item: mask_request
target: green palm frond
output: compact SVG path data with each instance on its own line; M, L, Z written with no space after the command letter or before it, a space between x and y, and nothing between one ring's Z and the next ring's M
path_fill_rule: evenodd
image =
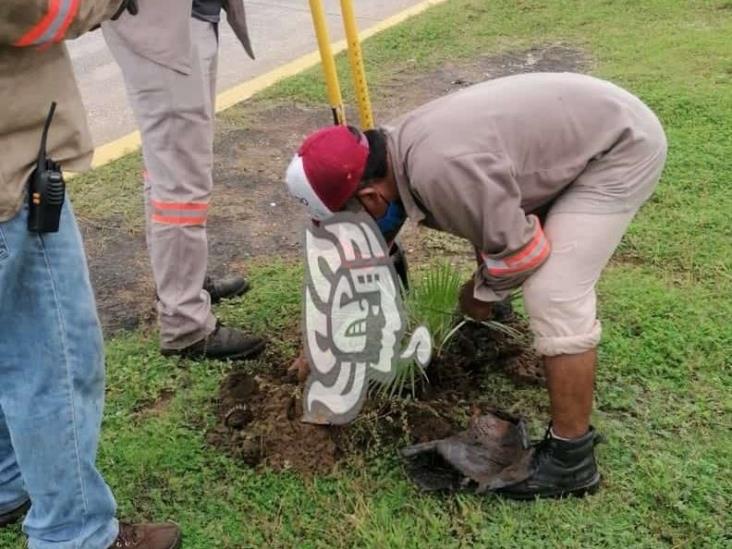
M433 357L439 357L452 339L467 323L475 321L466 317L461 317L457 312L457 304L462 283L461 274L451 265L445 262L426 272L422 278L415 283L404 301L409 323L405 342L417 326L426 326L432 336L433 346ZM420 385L425 382L429 383L428 372L416 360L398 358L396 366L396 374L388 383L373 382L369 388L381 397L392 398L397 397L414 398ZM479 323L485 326L515 339L522 339L522 334L510 326L493 320Z
M461 275L448 263L442 263L435 268L427 272L421 280L414 287L408 296L406 304L412 326L422 325L426 326L432 336L435 348L438 355L442 350L445 340L455 326L455 311L461 284Z

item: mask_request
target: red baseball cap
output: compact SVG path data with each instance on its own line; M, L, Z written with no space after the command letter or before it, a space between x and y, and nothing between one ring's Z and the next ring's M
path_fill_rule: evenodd
M317 131L307 137L288 167L286 178L286 183L290 194L306 206L314 219L323 221L341 209L357 190L365 169L369 151L368 141L362 133L357 135L346 126L332 126Z

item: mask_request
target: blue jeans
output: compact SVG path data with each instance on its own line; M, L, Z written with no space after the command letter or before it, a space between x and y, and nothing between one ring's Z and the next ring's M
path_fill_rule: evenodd
M30 497L32 505L23 525L31 549L107 549L115 540L118 530L115 501L112 494L95 465L104 399L104 362L102 337L80 234L69 201L64 205L59 232L40 235L27 232L27 206L13 219L0 223L0 515L16 508Z

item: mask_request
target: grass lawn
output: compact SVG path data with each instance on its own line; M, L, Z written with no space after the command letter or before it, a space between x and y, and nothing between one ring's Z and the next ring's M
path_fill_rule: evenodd
M158 355L154 334L134 333L108 341L108 396L99 463L118 499L121 516L136 519L174 519L184 527L186 548L292 547L427 547L487 546L494 547L728 547L732 545L732 396L732 221L732 122L732 2L692 0L452 0L366 42L364 50L377 104L380 84L402 70L426 71L447 60L468 60L484 54L556 42L583 49L594 59L592 73L617 82L643 98L658 114L667 129L670 147L668 165L658 192L637 218L600 285L601 316L605 330L598 373L595 424L608 440L597 448L605 485L599 494L588 499L523 504L470 496L444 498L421 495L406 481L392 448L377 449L361 461L349 463L330 477L306 479L290 474L255 471L209 448L204 432L215 420L210 402L229 365L217 362L178 364ZM219 315L232 324L245 323L259 330L291 331L299 320L300 266L278 262L259 262L250 269L256 288L247 299L218 307ZM487 378L484 390L502 407L529 415L536 434L546 418L547 400L543 389L516 389L500 376ZM316 69L268 89L267 98L323 104L323 85ZM93 181L122 182L121 188L133 198L139 162L134 156L71 183L88 189ZM1 548L22 548L19 528L0 533ZM76 204L81 215L94 204L88 194ZM173 392L173 398L153 407L144 405Z

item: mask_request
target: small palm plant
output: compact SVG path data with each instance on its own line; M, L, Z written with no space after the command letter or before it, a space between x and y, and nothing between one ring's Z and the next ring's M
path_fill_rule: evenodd
M418 326L425 326L432 337L434 351L433 356L439 356L450 339L459 329L462 323L457 325L456 306L461 284L460 274L448 263L442 263L437 267L428 271L420 281L412 287L404 303L408 318L407 339ZM426 372L415 358L406 359L397 359L396 374L389 383L377 385L376 389L379 395L391 397L400 394L405 394L405 388L408 395L415 396L419 384L428 380Z
M450 339L455 332L457 317L456 307L461 286L461 276L450 264L445 262L427 272L424 276L408 295L405 304L411 326L425 325L433 338L435 353L438 357Z
M455 334L468 322L477 322L467 317L461 316L457 310L457 304L462 283L460 274L450 263L444 262L429 271L415 284L406 297L404 306L408 314L409 323L405 340L419 326L425 326L431 335L433 344L433 359L440 356ZM414 398L417 393L417 387L424 382L429 382L427 373L417 360L412 358L408 359L398 358L396 368L396 374L389 383L377 383L375 387L377 394L391 398L396 395L403 395ZM493 330L501 332L514 339L522 339L522 334L507 324L493 320L478 322Z

